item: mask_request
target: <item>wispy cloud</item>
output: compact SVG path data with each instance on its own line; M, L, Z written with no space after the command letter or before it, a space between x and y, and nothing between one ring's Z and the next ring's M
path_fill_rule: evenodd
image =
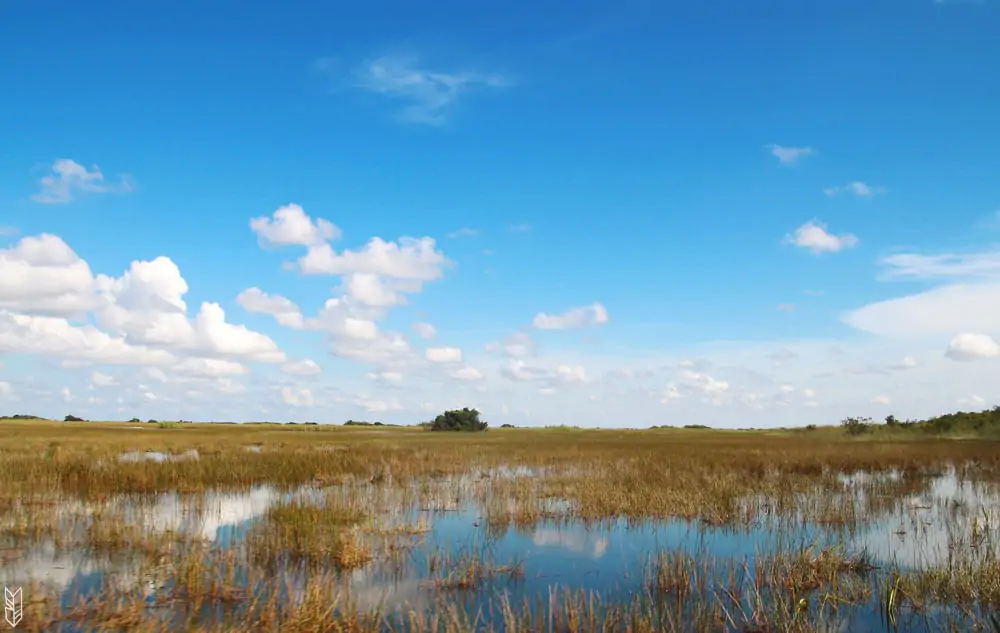
M822 190L829 197L833 197L842 194L848 194L867 198L886 193L886 188L879 186L872 186L860 181L851 181L842 186L829 187Z
M510 232L521 233L530 232L532 227L528 224L513 224L507 227Z
M447 235L448 238L453 239L465 237L474 237L479 235L479 230L472 228L464 227L459 229L448 234Z
M803 158L814 155L818 153L813 147L795 147L783 146L776 144L770 144L765 147L783 164L794 164Z
M946 279L995 278L1000 277L1000 251L958 254L924 255L912 253L901 253L884 257L879 260L879 264L883 266L881 277L885 279L901 278L918 279Z
M499 73L486 73L467 71L451 71L433 70L419 65L419 59L414 56L389 55L376 58L360 65L354 69L354 86L408 103L397 115L403 122L432 125L440 125L444 123L450 110L462 95L478 88L498 89L511 85L510 79ZM328 72L334 65L322 59L317 67Z
M794 234L786 236L784 243L793 245L810 250L813 254L834 253L851 248L857 245L860 241L855 235L848 233L837 235L827 232L825 225L811 220L798 228Z
M0 236L11 236L19 234L19 229L17 227L2 225L0 225Z
M70 159L57 159L51 167L51 173L40 179L41 190L31 198L36 202L46 204L63 204L71 202L77 194L86 193L121 193L131 191L133 187L127 176L121 176L118 183L108 182L98 166L94 165L89 169Z

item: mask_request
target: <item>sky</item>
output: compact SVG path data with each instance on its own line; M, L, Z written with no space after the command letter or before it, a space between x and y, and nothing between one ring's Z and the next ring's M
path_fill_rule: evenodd
M613 2L438 2L432 6L377 0L361 4L241 1L66 2L6 0L0 14L0 323L0 412L88 418L417 423L456 407L476 407L491 424L633 427L696 424L738 428L834 424L846 416L915 418L1000 405L1000 2L996 0Z

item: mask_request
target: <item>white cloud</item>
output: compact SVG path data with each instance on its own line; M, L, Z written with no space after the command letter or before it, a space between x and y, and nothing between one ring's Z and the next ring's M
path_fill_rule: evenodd
M73 401L74 397L71 391L68 386L63 386L60 393L64 402L68 403Z
M816 150L810 147L795 147L783 146L775 144L771 144L765 147L770 150L771 154L777 158L783 164L794 164L803 158L817 154Z
M381 372L370 372L365 375L368 379L392 382L397 382L402 381L403 377L401 373L393 371L385 371Z
M452 347L442 347L440 348L427 348L425 351L425 356L427 360L433 363L456 363L462 361L462 353L461 349Z
M499 342L490 343L485 346L485 350L492 353L501 352L510 357L519 358L533 355L535 352L535 343L529 334L519 331L503 339Z
M528 364L522 360L511 357L500 369L500 375L507 380L514 382L541 382L547 389L577 383L584 383L588 381L585 367L581 365L569 365L563 364L559 365L553 370Z
M919 365L914 356L906 356L897 363L888 365L888 369L895 370L904 370L913 369L919 366Z
M957 331L975 331L993 333L1000 331L1000 284L953 284L908 296L873 303L845 314L842 319L847 325L875 334L891 337L917 337L927 335L951 334Z
M113 376L96 371L91 373L90 379L90 383L93 388L100 388L112 386L118 383Z
M422 338L426 340L433 339L436 335L437 332L435 327L429 323L421 322L417 322L412 325L414 331Z
M405 304L407 300L402 295L394 291L391 286L384 281L378 275L370 273L352 273L344 275L343 286L347 297L362 305L371 307L382 308Z
M900 253L880 258L879 263L885 268L882 272L883 278L890 279L899 278L922 279L947 278L965 279L980 278L1000 278L1000 251L990 251L989 252L958 254L946 254L929 256L912 253Z
M419 67L418 58L411 56L385 56L366 62L355 69L356 85L361 88L408 103L397 115L404 122L438 125L444 124L448 112L461 95L477 88L500 88L509 85L510 81L498 73L458 72L448 72Z
M478 235L479 231L472 228L464 227L452 232L447 235L448 238L453 239L464 237L474 237Z
M890 405L890 399L883 395L878 395L880 396L875 396L872 400L873 403L883 405Z
M36 314L58 316L68 316L86 311L96 305L93 290L94 279L88 264L83 260L61 239L54 235L42 234L35 237L29 236L23 238L11 249L0 249L0 309L7 309L26 314Z
M984 334L962 333L955 336L949 344L946 355L953 360L972 360L982 358L992 358L1000 356L1000 347L994 339Z
M132 186L128 178L123 176L118 183L107 182L101 170L95 164L90 170L70 159L58 159L51 165L51 173L40 180L41 190L31 197L33 201L45 204L64 204L73 201L77 194L94 193L114 193L127 192L132 190Z
M445 266L449 263L443 254L437 250L435 240L429 237L419 238L401 237L398 242L389 242L377 237L370 240L361 251L344 250L340 255L327 243L309 247L307 253L298 260L300 270L307 275L327 274L332 275L343 275L353 273L364 273L403 280L432 281L441 277Z
M516 233L525 233L530 232L532 228L530 224L525 224L512 224L508 226L508 231Z
M288 374L300 376L307 376L322 373L322 368L314 361L310 359L303 359L301 360L287 363L281 366L281 371Z
M544 313L539 313L533 318L532 325L537 329L559 329L578 328L595 325L602 325L607 323L609 319L607 311L602 304L596 302L592 305L584 307L575 307L560 315L551 315Z
M212 358L187 358L173 367L175 371L202 377L220 377L245 374L249 371L245 366L237 362L222 359Z
M355 404L362 407L367 411L373 413L382 413L392 411L402 410L402 406L397 402L393 400L388 402L383 400L365 397L360 397L355 400Z
M886 193L886 188L879 186L871 186L859 181L851 181L842 186L830 187L823 190L824 194L829 197L833 197L842 194L848 194L860 197L869 198Z
M310 389L306 388L301 388L297 389L290 387L283 387L279 390L284 403L294 407L310 407L314 405L314 398Z
M283 326L298 329L303 327L303 316L300 309L295 303L280 295L269 295L258 288L252 287L240 293L235 300L248 312L272 315L278 323Z
M786 236L785 243L808 249L814 254L833 253L852 248L859 243L858 238L850 233L835 235L827 232L825 225L811 220L799 227L793 235Z
M262 244L269 244L277 246L299 245L310 246L337 239L341 236L340 229L330 222L323 219L318 219L314 222L304 211L302 207L296 204L289 204L279 208L273 213L271 218L261 217L251 219L249 224L252 231L256 233Z
M6 396L12 394L13 390L12 385L8 382L0 381L0 395Z
M448 374L453 378L466 381L478 381L483 379L484 377L481 372L469 366L465 366L458 369L453 370Z
M138 365L147 364L167 364L175 361L175 356L168 351L152 349L148 347L130 345L122 338L112 337L90 325L76 326L61 318L21 315L0 310L0 352L34 354L74 360L111 364Z

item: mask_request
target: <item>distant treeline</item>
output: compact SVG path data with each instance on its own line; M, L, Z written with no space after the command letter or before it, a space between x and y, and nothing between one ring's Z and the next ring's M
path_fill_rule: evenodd
M917 432L936 435L960 434L983 435L1000 435L1000 406L977 412L967 412L961 411L933 417L923 420L899 420L893 415L887 416L882 424L867 417L848 417L840 423L848 434L856 436L874 432L879 429Z
M0 416L0 420L41 420L46 419L39 416L27 414L16 414L8 416L9 415Z

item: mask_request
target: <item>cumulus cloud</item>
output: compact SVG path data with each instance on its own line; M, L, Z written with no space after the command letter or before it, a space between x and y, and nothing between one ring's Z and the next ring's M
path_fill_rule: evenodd
M274 212L271 217L259 217L250 220L250 228L258 237L262 244L269 244L277 246L284 246L295 245L310 246L339 238L341 234L340 229L330 222L323 219L318 219L314 222L304 211L302 207L293 203L281 207Z
M984 334L962 333L955 336L949 344L946 354L950 359L962 361L996 357L1000 355L1000 347L994 339Z
M90 379L90 383L93 388L100 388L112 386L118 383L113 376L96 371L91 373Z
M780 163L789 165L794 164L806 157L816 155L817 151L811 147L801 147L783 146L776 144L769 144L766 147L774 157L778 159Z
M304 359L287 363L281 366L280 370L285 373L298 376L308 376L322 373L322 368L314 361L310 359Z
M173 363L177 358L169 351L128 344L123 337L113 337L91 325L73 325L64 318L33 316L0 311L0 353L34 354L71 360L110 364L135 365Z
M845 184L846 185L825 188L822 192L829 197L833 197L842 194L848 194L860 197L869 198L886 193L886 188L879 186L872 186L860 181L853 181Z
M478 381L483 379L484 377L480 371L472 367L465 366L448 372L450 376L456 379L466 381Z
M131 191L132 187L130 180L123 175L117 183L108 182L98 166L94 165L89 169L71 159L58 159L51 165L51 173L43 177L40 181L40 191L32 196L33 201L44 204L65 204L73 201L78 194L99 193L121 193Z
M427 348L425 351L425 356L428 361L434 363L454 363L462 361L462 353L461 349L452 347L442 347L440 348Z
M377 57L355 68L355 85L360 88L401 101L406 104L398 114L399 119L404 122L432 125L440 125L445 122L448 112L462 95L479 88L494 89L509 86L509 80L499 73L484 73L469 71L444 71L421 67L418 59L414 56L390 56Z
M348 250L338 253L327 243L309 247L307 253L298 260L299 269L306 275L342 275L362 273L403 280L430 281L440 278L449 262L437 248L435 240L429 237L419 238L401 237L397 243L374 237L359 251Z
M532 326L537 329L567 329L606 324L609 319L608 312L602 304L596 302L592 305L584 307L575 307L562 314L552 315L540 313L535 316L532 322Z
M813 254L818 255L824 253L834 253L855 247L859 243L859 239L851 233L836 235L827 232L826 226L815 221L810 221L799 227L794 234L786 236L785 243L810 250Z
M285 404L295 407L311 407L315 403L313 395L310 389L306 388L281 387L280 392L282 400Z
M71 316L95 307L94 278L88 265L59 236L44 234L24 237L10 249L0 249L0 309L6 309L25 314L35 314L57 316Z
M273 316L280 325L292 328L303 328L303 316L300 309L295 303L280 295L270 295L255 287L251 287L240 293L236 299L237 303L244 308L247 312L267 314Z
M554 389L560 386L588 382L585 366L580 365L573 365L561 364L552 369L531 365L520 359L510 358L500 369L500 375L511 382L535 382L543 384L543 388Z

